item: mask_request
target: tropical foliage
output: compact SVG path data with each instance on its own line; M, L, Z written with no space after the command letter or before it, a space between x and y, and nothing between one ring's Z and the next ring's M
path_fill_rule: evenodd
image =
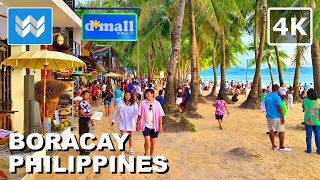
M213 68L214 74L214 87L211 96L215 98L215 92L218 82L216 71L217 67L221 69L220 89L219 93L223 94L225 99L230 102L226 94L225 85L226 79L225 75L228 68L237 67L242 60L237 58L239 54L245 54L252 50L255 54L254 59L250 60L250 66L256 68L251 91L247 99L240 107L247 108L259 108L259 93L260 71L262 64L266 63L270 69L270 74L274 83L271 67L276 67L279 75L279 84L283 83L282 71L286 70L288 55L276 46L269 46L266 39L267 27L267 7L312 7L314 11L314 36L312 48L312 59L314 71L315 88L320 91L320 46L319 42L320 34L320 8L318 7L320 0L288 0L284 1L274 0L163 0L117 0L113 1L103 0L102 7L137 7L141 9L137 12L139 19L139 40L135 42L103 42L99 44L111 44L115 53L120 67L132 67L138 72L138 76L144 76L150 79L161 71L165 71L168 82L164 108L168 111L174 107L176 80L186 80L189 71L192 75L191 83L192 95L190 105L191 112L197 110L199 83L199 69ZM294 88L297 92L300 67L307 49L306 47L297 47L293 59L293 66L297 68L295 75ZM253 35L254 42L247 47L241 39L244 34ZM289 16L293 15L294 11L287 11L283 13L271 14L276 18L284 15ZM278 43L283 40L278 33L272 33L271 38ZM100 7L100 1L90 1L90 3L82 6ZM297 41L301 41L301 37L297 36Z

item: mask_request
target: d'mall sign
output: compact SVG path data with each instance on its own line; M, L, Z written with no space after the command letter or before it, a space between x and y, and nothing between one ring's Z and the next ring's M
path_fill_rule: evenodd
M102 13L98 14L82 14L82 39L85 41L137 41L137 15L133 13L125 13L127 14L121 13Z

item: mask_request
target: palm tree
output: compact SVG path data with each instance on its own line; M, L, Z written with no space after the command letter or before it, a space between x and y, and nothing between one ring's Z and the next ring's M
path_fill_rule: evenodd
M176 20L176 23L173 31L172 48L171 46L172 52L170 56L169 66L167 69L167 73L168 71L166 94L164 100L164 109L168 114L168 112L172 112L175 108L175 99L174 78L174 74L176 67L176 60L177 60L180 49L180 42L182 25L184 16L185 6L185 0L179 0L178 13Z
M266 25L267 7L267 0L262 0L262 8L261 21L260 38L259 49L258 58L257 58L255 71L253 83L251 87L251 90L246 101L241 104L240 107L244 108L248 108L259 109L260 105L260 101L258 97L258 92L259 86L258 88L259 83L261 67L263 53L265 42Z
M312 59L313 71L314 87L317 92L320 92L320 44L319 37L320 37L318 33L315 33L313 40L313 42L311 48L311 55ZM310 6L314 11L315 9L315 15L314 20L317 22L315 27L318 28L319 22L319 15L320 7L316 8L316 4L315 0L311 0L310 3L311 3ZM316 32L315 30L314 32Z
M287 70L287 67L284 61L282 60L289 58L285 51L279 50L276 51L276 49L266 43L265 42L265 47L263 52L262 63L266 63L268 65L271 81L272 84L275 84L275 82L272 71L271 63L275 66L279 66L280 71L282 71L281 69ZM253 66L255 64L255 60L254 58L249 61L249 67ZM254 44L252 43L248 46L248 50L254 51Z
M198 67L199 63L199 59L197 55L197 44L195 28L196 24L194 14L194 9L193 0L189 0L188 2L189 11L190 39L190 49L191 69L191 95L190 100L188 104L188 112L189 112L195 115L198 108L199 84L199 72Z

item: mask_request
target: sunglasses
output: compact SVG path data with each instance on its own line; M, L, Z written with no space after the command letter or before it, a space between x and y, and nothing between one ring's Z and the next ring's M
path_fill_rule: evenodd
M150 104L149 109L151 112L152 108L152 105Z

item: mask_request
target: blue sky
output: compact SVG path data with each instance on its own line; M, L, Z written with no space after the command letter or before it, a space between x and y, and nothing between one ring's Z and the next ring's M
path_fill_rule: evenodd
M292 60L291 58L293 57L295 49L296 46L279 46L279 50L284 50L287 54L289 57L289 58L284 60L287 65L288 68L292 67ZM241 61L241 63L239 65L240 68L246 68L247 66L247 60L250 59L254 58L254 52L252 51L253 52L248 51L247 54L238 54L237 56ZM311 50L309 47L306 54L305 53L306 63L301 65L304 67L310 67L312 66L311 61ZM244 34L241 38L243 42L247 45L249 45L252 41L253 43L253 35ZM99 3L99 0L78 0L78 2L86 3L89 1L98 1ZM262 68L268 68L266 64L262 64ZM251 68L255 68L254 65L253 67L249 67Z
M287 54L289 57L289 58L284 60L287 65L288 68L292 67L292 62L291 58L293 57L295 49L296 46L279 46L279 50L284 50ZM239 64L239 67L244 68L248 67L247 66L247 60L250 59L254 58L254 52L248 51L247 54L240 55L242 54L237 55L237 57L241 60L241 64ZM311 50L309 47L305 56L307 62L304 64L301 65L304 67L310 67L312 66L311 61ZM242 41L247 45L249 45L252 41L253 43L253 37L252 35L244 34L241 38ZM266 64L262 64L262 68L268 68ZM256 67L252 67L250 68L254 68Z

